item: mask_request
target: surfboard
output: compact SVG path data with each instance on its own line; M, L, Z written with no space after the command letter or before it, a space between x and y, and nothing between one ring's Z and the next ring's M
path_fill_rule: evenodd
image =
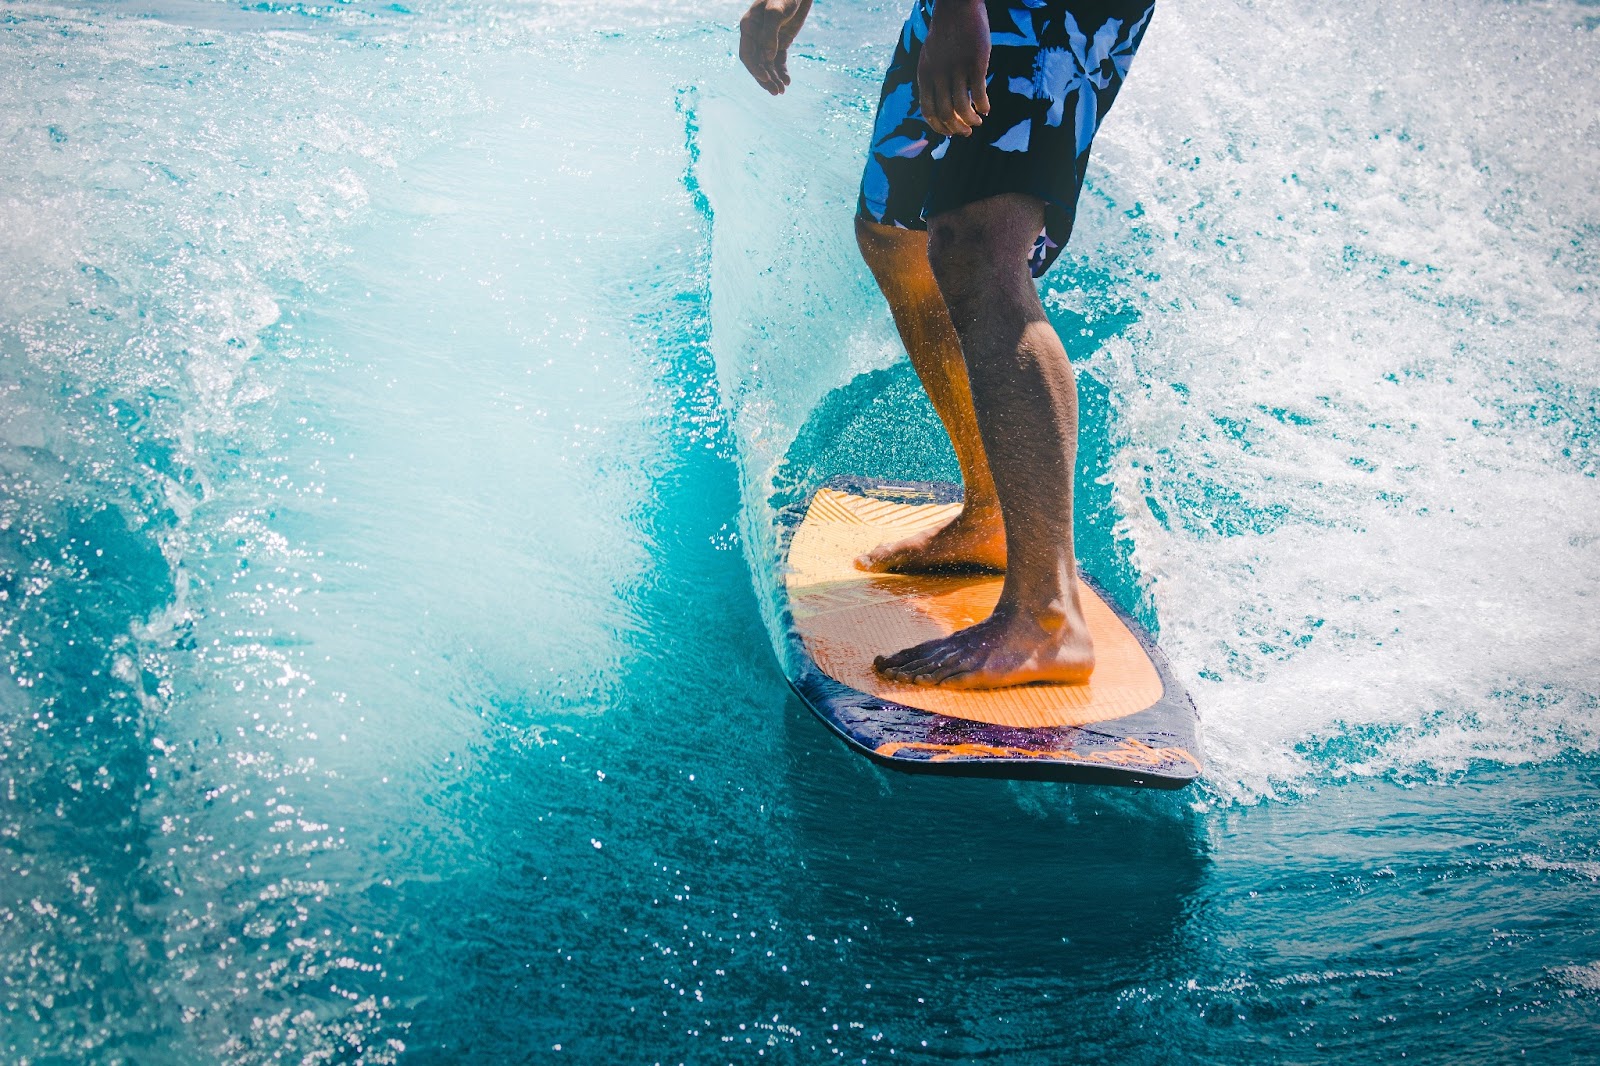
M1083 604L1096 651L1095 670L1087 684L1037 684L986 691L961 691L887 681L875 672L872 659L976 623L991 613L1004 580L997 574L900 575L864 573L853 562L864 551L948 520L960 509L960 487L945 482L897 482L860 477L835 477L779 519L787 677L802 701L853 749L888 767L909 772L1067 781L1174 789L1191 783L1203 770L1198 713L1149 633L1081 570Z

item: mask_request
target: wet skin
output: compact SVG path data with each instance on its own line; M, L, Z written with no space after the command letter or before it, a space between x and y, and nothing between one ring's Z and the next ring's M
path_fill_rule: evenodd
M876 670L893 681L967 689L994 688L1033 682L1084 682L1093 670L1093 649L1080 602L1072 537L1073 476L1077 433L1077 390L1063 344L1047 320L1027 265L1033 242L1043 227L1044 203L1035 197L1005 193L930 218L926 234L857 221L858 244L888 303L916 371L953 442L967 492L963 510L945 526L873 550L857 560L860 568L881 573L1004 568L1003 589L992 615L974 626L875 660ZM919 100L930 127L953 136L968 136L989 109L981 90L989 52L986 15L977 0L940 0L918 68ZM809 0L757 0L741 21L741 59L759 83L776 96L789 84L786 52L810 8Z
M954 446L966 492L962 511L945 525L875 549L856 560L859 568L874 572L918 572L974 570L1002 571L1005 567L1005 538L999 501L982 444L961 345L928 259L928 234L857 219L856 228L859 248L887 301L913 365Z
M986 468L987 480L955 521L929 538L931 556L904 542L870 554L868 562L891 560L899 570L949 568L956 545L980 544L989 554L959 561L991 566L996 548L1003 556L1006 577L992 616L969 628L874 660L879 673L894 681L978 690L1034 682L1084 682L1093 670L1093 649L1080 602L1072 535L1073 476L1077 438L1077 392L1065 349L1046 317L1027 264L1027 254L1042 226L1044 205L1036 197L1008 194L972 203L929 220L928 265L956 337L968 387L964 397L946 359L925 352L912 360L955 442L969 486L977 471ZM913 316L912 307L894 307L914 285L879 280L898 322ZM999 545L971 534L990 522L986 491L998 502L1002 529ZM908 350L942 334L925 326L906 336ZM963 441L969 418L978 431L979 449ZM924 365L946 373L925 373Z

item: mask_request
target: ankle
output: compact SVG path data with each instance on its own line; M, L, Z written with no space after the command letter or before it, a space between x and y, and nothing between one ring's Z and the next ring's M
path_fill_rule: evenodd
M967 517L998 521L1001 516L1001 507L997 496L992 489L976 489L966 493L963 499L963 515Z
M1019 620L1027 620L1051 637L1083 629L1086 625L1078 593L1075 573L1044 573L1031 578L1026 574L1019 574L1014 566L1008 571L1006 585L994 612Z

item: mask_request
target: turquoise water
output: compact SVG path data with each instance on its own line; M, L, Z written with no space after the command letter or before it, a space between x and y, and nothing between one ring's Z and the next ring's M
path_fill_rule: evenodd
M1597 43L1592 5L1467 3L1442 22L1423 4L1164 4L1097 150L1078 232L1046 292L1086 396L1079 537L1085 564L1158 631L1205 718L1210 766L1204 783L1174 797L1052 785L903 779L847 754L788 693L770 642L770 512L831 472L947 477L953 468L850 243L849 206L895 6L822 4L800 43L795 91L774 102L749 85L730 55L735 11L658 4L13 2L0 30L0 746L0 1061L23 1063L954 1061L1577 1061L1600 1039L1600 496L1596 495Z

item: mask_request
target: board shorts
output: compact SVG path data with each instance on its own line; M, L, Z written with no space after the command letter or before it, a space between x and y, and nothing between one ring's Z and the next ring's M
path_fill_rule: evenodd
M925 230L930 217L996 195L1014 192L1038 197L1046 203L1044 227L1030 254L1029 268L1034 277L1041 277L1064 248L1072 228L1093 136L1113 103L1153 14L1153 0L985 0L992 38L987 93L992 111L969 137L944 137L926 125L917 98L916 73L935 0L915 0L884 80L858 203L858 218L906 229Z

